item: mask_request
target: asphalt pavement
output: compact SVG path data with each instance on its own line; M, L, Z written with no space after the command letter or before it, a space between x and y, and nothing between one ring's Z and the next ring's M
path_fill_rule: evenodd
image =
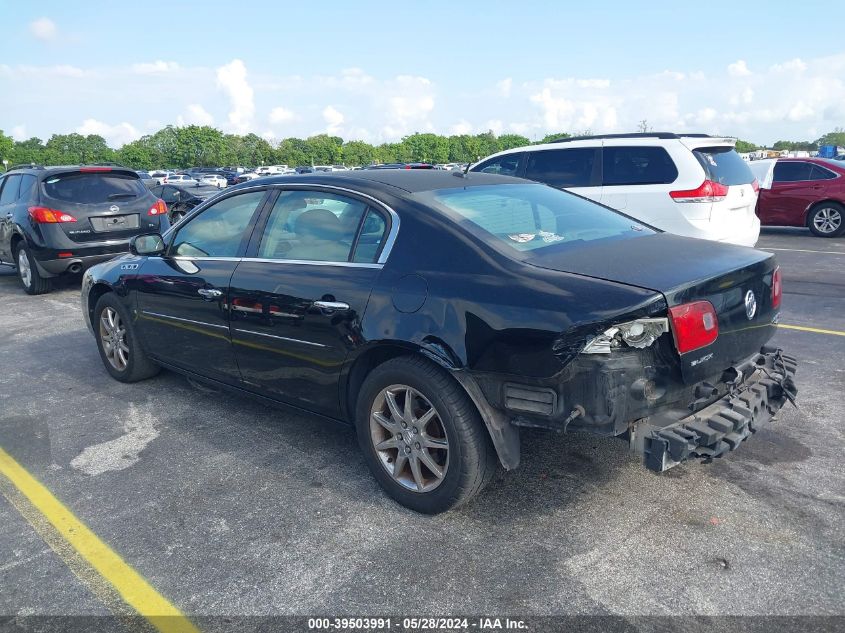
M388 499L369 475L350 429L196 386L170 371L140 384L124 385L108 377L81 317L78 280L69 281L47 296L25 296L11 272L0 272L0 445L145 580L189 617L283 614L310 615L589 614L646 615L845 615L845 471L843 464L845 408L845 238L819 239L804 231L766 229L757 247L777 253L784 276L783 325L774 342L799 359L799 410L787 405L778 419L731 454L709 465L689 462L658 476L644 469L621 440L525 431L520 469L499 475L478 499L459 510L434 517L416 515ZM108 600L18 509L7 482L0 500L0 616L108 613Z

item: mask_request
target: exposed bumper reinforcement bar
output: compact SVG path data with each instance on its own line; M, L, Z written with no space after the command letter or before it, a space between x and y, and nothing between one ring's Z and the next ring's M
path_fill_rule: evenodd
M690 458L699 458L709 461L737 448L742 442L775 416L787 400L793 401L797 392L793 378L797 367L797 359L783 354L780 349L764 347L760 353L739 367L733 368L735 375L728 394L700 410L679 420L664 414L638 421L631 435L632 449L642 453L646 467L657 472L662 472Z

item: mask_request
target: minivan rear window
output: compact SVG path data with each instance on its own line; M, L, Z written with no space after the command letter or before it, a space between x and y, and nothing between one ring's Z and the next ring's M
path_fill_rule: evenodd
M146 188L137 175L132 175L116 173L83 173L77 172L49 177L44 182L44 194L50 198L61 201L85 204L92 204L128 200L144 195Z
M736 185L749 184L753 182L754 176L747 164L732 147L705 147L694 149L693 153L704 169L709 180L725 185Z

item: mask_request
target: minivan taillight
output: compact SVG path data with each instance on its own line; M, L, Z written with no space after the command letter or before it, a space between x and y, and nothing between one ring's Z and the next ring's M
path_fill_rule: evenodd
M760 186L759 182L756 178L752 181L751 185L754 191L754 192L759 194L760 190Z
M713 305L708 301L697 301L669 308L669 312L672 325L673 334L678 352L682 354L704 347L714 342L718 337L718 319Z
M148 215L153 216L162 215L167 213L167 207L165 202L161 199L157 199L153 206L148 210Z
M33 221L40 224L53 223L64 223L77 222L76 218L71 215L61 211L44 207L34 206L28 208L28 214Z
M697 189L672 191L671 190L670 195L675 202L683 203L700 202L698 203L711 202L718 202L724 200L728 193L728 186L722 184L711 180L705 180Z
M771 295L772 307L776 309L780 307L782 296L782 275L779 266L773 271L772 280L772 286Z

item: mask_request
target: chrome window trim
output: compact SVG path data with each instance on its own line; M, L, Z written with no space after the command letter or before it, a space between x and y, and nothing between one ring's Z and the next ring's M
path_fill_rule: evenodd
M400 218L392 207L372 196L350 188L318 183L273 183L268 187L281 190L312 190L317 191L323 189L342 192L366 199L389 214L391 221L391 226L376 264L385 265L396 240L400 226ZM272 260L289 262L290 260ZM350 265L354 262L346 262Z
M173 316L144 310L142 313L146 315L183 322L190 323L215 328L229 330L229 326L220 325Z
M235 332L249 334L271 338L285 341L298 343L318 347L326 347L326 345L319 343L281 336L268 334L252 330L238 329L234 329Z
M330 266L354 268L363 268L380 269L384 267L382 263L337 262L312 260L293 260L281 259L251 258L246 257L242 259L243 262L277 264L288 264L314 266Z

